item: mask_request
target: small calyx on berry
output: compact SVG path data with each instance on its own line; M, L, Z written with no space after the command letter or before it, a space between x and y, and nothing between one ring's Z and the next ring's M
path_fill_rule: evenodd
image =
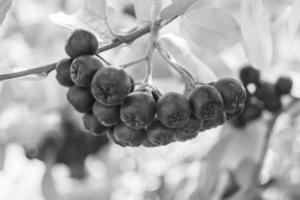
M105 134L108 128L99 123L97 119L93 113L91 112L88 113L85 113L82 118L84 126L88 131L94 135L96 135L96 136Z
M100 60L94 56L88 55L83 55L74 59L71 65L70 74L71 72L71 78L72 80L77 86L86 87L90 86L92 78L97 71L97 70L103 67L103 66Z
M120 106L106 106L96 101L93 105L93 107L92 109L95 116L97 118L98 122L107 127L117 125L120 121Z
M90 88L83 87L79 87L75 85L74 85L68 90L67 95L67 99L70 103L78 112L83 113L88 112L92 110L92 106L95 100L94 99L90 91Z
M79 57L77 56L84 55L91 55L95 54L98 48L98 41L96 36L92 33L86 30L80 29L76 29L78 30L73 31L71 35L68 39L65 46L65 50L68 55L72 58Z
M156 103L152 95L146 92L139 91L135 91L128 96L121 105L120 114L121 121L127 126L133 129L145 129L146 126L154 119L156 108Z
M157 110L157 117L161 122L161 123L167 127L172 128L177 128L182 127L188 123L189 119L191 116L191 107L187 99L182 95L178 93L174 92L168 92L161 96L158 101L156 106Z
M99 69L94 76L92 80L91 86L91 90L93 95L96 100L104 105L111 106L115 105L119 105L122 103L132 90L132 80L130 76L122 69L120 69L113 67L105 67L100 69Z
M71 78L70 71L72 60L73 59L71 59L66 58L59 61L56 66L56 70L57 74L56 73L56 78L60 85L67 87L71 87L74 84Z
M214 84L215 88L219 91L223 99L224 107L224 111L228 112L233 113L239 110L243 105L246 98L246 93L245 89L241 83L236 80L232 78L224 78L219 80Z
M118 141L123 145L125 146L136 147L142 145L146 137L146 133L145 129L138 129L140 130L133 129L121 123L119 123L119 124L115 126L114 131L114 133L113 133L117 140Z
M202 120L210 119L216 117L219 113L223 111L223 100L221 95L217 89L213 86L209 85L199 85L192 89L192 90L189 95L189 101L190 103L192 108L193 114L197 119Z
M174 129L169 128L163 125L158 119L154 119L147 128L146 130L147 134L147 138L150 143L160 146L161 145L166 145L174 141L175 137L175 134L176 130Z

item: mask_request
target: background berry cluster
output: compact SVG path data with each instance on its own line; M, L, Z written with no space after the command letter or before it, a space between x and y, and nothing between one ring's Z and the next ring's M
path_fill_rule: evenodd
M84 114L82 119L85 128L96 135L101 135L105 134L116 143L122 146L129 146L134 147L142 145L147 147L151 147L165 145L175 141L185 141L196 137L199 132L221 125L227 120L233 119L243 110L246 93L242 85L234 79L229 78L225 78L209 84L204 84L196 82L186 88L184 94L173 92L161 94L159 90L149 84L142 84L138 87L135 87L134 79L119 66L103 66L102 62L97 57L96 51L98 47L97 38L90 32L83 30L75 30L71 35L66 43L65 50L70 57L59 62L56 67L57 73L56 77L59 83L64 86L70 87L67 94L67 98L71 105L79 112Z
M291 78L283 76L279 77L275 83L271 83L263 80L262 81L260 75L260 71L256 69L251 66L246 66L241 69L240 74L240 78L247 92L247 97L245 103L245 107L243 111L237 118L232 121L235 126L239 127L243 127L249 122L261 117L263 111L268 111L272 113L275 113L281 110L282 106L282 96L290 94L292 87L293 83Z

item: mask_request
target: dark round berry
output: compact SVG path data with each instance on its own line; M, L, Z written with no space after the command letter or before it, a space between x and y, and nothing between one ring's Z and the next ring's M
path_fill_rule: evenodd
M157 105L157 117L166 127L173 128L178 128L183 126L187 124L191 115L191 108L189 103L187 99L182 95L178 93L173 92L169 92L167 93L166 93L158 100Z
M119 69L111 67L105 67L97 71L92 80L91 89L92 93L96 100L103 104L104 105L112 106L113 105L120 105L130 93L132 86L131 78L130 77L123 69Z
M134 5L130 3L130 4L127 5L123 8L123 12L128 15L134 18L136 18L136 15Z
M203 122L200 120L199 120L192 116L189 120L187 124L182 127L177 129L176 132L175 139L178 141L184 141L195 138L198 134L198 133L201 129Z
M60 85L67 87L71 87L74 84L71 78L70 71L72 60L73 59L69 59L65 58L58 62L56 66L56 70L57 74L56 73L56 78Z
M121 123L117 125L116 125L114 129L114 134L117 140L122 144L126 146L135 147L140 146L144 141L146 137L146 133L145 129L142 129L138 130L130 128L125 125Z
M166 145L172 142L175 138L175 129L172 129L165 126L157 119L154 119L147 128L146 130L147 134L147 138L152 144L157 145Z
M265 108L270 111L273 112L275 112L281 109L281 101L279 96L277 95L275 86L273 84L266 82L262 82L264 83L260 83L256 90L254 95L260 100L263 102Z
M241 80L242 81L244 85L246 85L250 83L258 84L257 83L259 82L260 76L260 72L256 69L251 66L245 66L247 67L243 67L240 72L240 76Z
M223 99L224 109L224 111L228 112L233 113L239 110L242 105L243 105L246 98L246 93L245 89L240 82L234 79L230 78L224 78L217 81L214 86L215 86L220 93Z
M96 53L98 46L98 41L96 36L92 33L88 31L80 29L76 29L78 30L73 31L71 35L67 41L65 46L65 50L68 55L72 58L79 57L77 56L84 55L92 55Z
M115 135L114 130L114 126L113 128L109 128L106 134L107 137L116 144L120 145L120 146L124 147L127 145L122 144Z
M67 98L70 103L78 112L83 113L90 111L95 100L94 100L93 96L92 96L89 88L81 87L79 87L75 85L74 85L68 90L67 94Z
M71 65L70 74L71 72L71 78L72 80L77 86L86 87L90 86L92 78L97 71L99 69L103 67L103 66L100 60L97 58L93 56L89 55L83 55L74 59Z
M245 105L245 107L243 111L238 118L242 118L243 121L248 122L254 120L258 118L262 115L262 109L260 105L253 103L250 101Z
M156 147L160 145L153 144L152 142L151 142L146 138L145 139L142 145L142 146L150 148L151 147Z
M280 77L275 84L275 88L278 95L283 95L288 94L290 93L292 89L293 83L292 79L288 77Z
M96 101L93 106L93 112L99 122L105 126L112 126L117 125L120 121L120 106L106 106Z
M209 85L198 85L200 86L196 86L194 89L193 88L189 95L189 101L192 107L193 114L196 118L200 120L204 120L213 118L223 111L223 102L222 97L218 90L214 87Z
M238 110L232 113L226 112L226 120L231 120L237 118L243 111L245 106L243 104Z
M100 124L97 119L93 113L85 113L82 118L84 126L88 131L94 135L102 135L106 133L107 129L108 128L101 124Z
M225 112L219 112L221 113L217 113L219 114L213 118L209 119L203 121L203 126L202 124L201 131L202 131L217 127L218 126L223 125L226 119L226 117Z
M137 91L133 93L132 93L126 98L121 106L120 113L120 117L122 122L127 126L134 129L143 129L154 119L155 113L156 105L155 101L151 95L145 92L141 92Z

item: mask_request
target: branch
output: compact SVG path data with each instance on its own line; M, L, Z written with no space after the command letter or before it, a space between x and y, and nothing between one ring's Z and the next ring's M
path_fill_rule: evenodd
M1 74L0 77L0 81L2 81L15 78L21 77L29 75L33 75L48 74L56 68L57 63L53 63L48 65L47 65L31 69L23 71L11 73L5 74Z

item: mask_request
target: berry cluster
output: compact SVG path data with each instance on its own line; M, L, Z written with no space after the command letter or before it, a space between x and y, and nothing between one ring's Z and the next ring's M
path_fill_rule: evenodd
M71 59L65 59L58 63L57 68L57 79L60 84L70 87L67 95L67 99L78 112L83 113L83 121L85 128L96 135L106 134L112 140L119 145L135 147L142 145L147 147L151 147L165 145L175 141L185 141L196 137L199 132L222 124L227 120L231 119L237 116L243 108L246 93L241 83L232 78L225 78L209 84L196 83L183 94L173 92L169 92L162 95L153 87L148 84L142 85L136 89L133 78L125 72L122 68L115 66L103 66L101 62L94 56L96 52L97 48L96 40L92 33L82 30L75 30L67 42L65 50Z
M275 83L275 84L265 81L261 80L260 76L260 72L256 69L250 66L246 66L241 69L240 73L240 77L242 82L246 89L247 97L245 103L245 107L242 113L236 119L232 121L234 125L238 127L244 127L247 123L260 117L264 110L274 113L278 112L282 107L282 103L281 98L282 96L290 94L293 84L292 80L288 77L279 77Z
M96 153L108 144L108 140L106 136L94 137L81 130L77 124L73 120L64 118L59 130L60 134L61 137L57 136L58 134L52 133L46 134L50 135L44 139L41 143L34 147L29 147L25 148L26 156L30 159L38 159L46 163L49 156L54 159L55 164L65 164L70 170L70 176L73 178L81 179L86 176L85 165L84 166L85 160L89 155L97 154Z

